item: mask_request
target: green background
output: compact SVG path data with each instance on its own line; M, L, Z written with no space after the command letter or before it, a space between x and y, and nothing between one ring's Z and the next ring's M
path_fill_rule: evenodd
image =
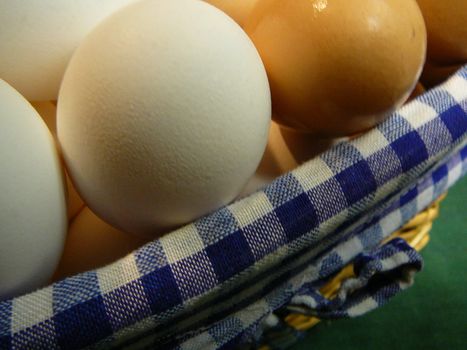
M290 350L373 349L381 350L388 349L467 349L467 177L465 177L450 190L446 199L442 202L440 218L436 219L431 234L431 240L422 252L425 263L424 270L416 276L415 283L411 288L395 297L383 307L359 318L322 322L307 332L306 338L293 346Z

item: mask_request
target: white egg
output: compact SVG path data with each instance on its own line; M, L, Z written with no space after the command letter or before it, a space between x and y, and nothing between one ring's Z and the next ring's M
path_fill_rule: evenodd
M117 9L135 0L44 0L39 1L19 0L0 0L0 78L6 81L21 93L26 99L35 101L56 100L61 80L68 62L73 52L80 42L99 22Z
M149 240L139 236L124 233L106 223L96 216L89 208L85 207L76 217L71 224L69 229L64 251L53 280L59 280L72 275L107 265L121 258L145 244Z
M67 228L66 202L62 171L59 157L52 136L43 121L34 109L21 95L5 82L0 80L0 240L0 300L35 289L44 285L54 272L62 251Z
M56 105L50 101L41 101L39 102L31 102L31 104L34 108L39 114L42 118L48 127L50 131L56 140L58 145L56 125ZM65 174L66 185L67 191L67 211L69 220L73 219L80 211L84 206L84 204L81 198L77 192L65 168L64 170ZM58 149L58 150L60 154L60 149Z
M150 1L146 0L130 5L106 19L86 38L74 54L64 78L58 102L58 134L67 167L82 197L93 211L108 222L124 231L155 235L208 213L228 203L236 197L258 166L266 145L271 112L270 90L263 64L253 44L240 27L227 15L205 2L193 0L170 0Z

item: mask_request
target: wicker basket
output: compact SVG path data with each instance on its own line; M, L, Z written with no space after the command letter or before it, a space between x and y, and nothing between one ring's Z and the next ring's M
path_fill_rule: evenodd
M146 245L111 265L71 277L29 294L0 302L0 349L97 348L154 348L209 349L232 348L252 339L258 344L261 323L272 313L290 305L290 301L304 290L318 293L331 301L339 287L352 280L352 263L358 264L358 257L385 247L396 241L404 244L396 254L409 252L419 264L421 257L400 238L381 246L382 240L408 222L397 234L416 249L420 249L427 244L432 221L437 216L439 202L407 222L463 176L467 168L467 65L445 84L426 93L401 109L385 122L357 139L340 144L275 181L264 189ZM305 330L319 322L318 318L289 314L284 320L296 330ZM357 316L372 309L360 309L361 313L355 313L337 317ZM371 233L377 225L381 235Z
M428 243L430 239L430 232L434 220L438 217L439 213L440 204L446 195L443 195L429 207L416 216L401 229L383 241L382 244L396 237L404 239L407 243L418 251L422 250ZM354 276L352 264L343 269L340 273L321 289L321 293L328 298L332 298L338 290L343 280L350 277ZM290 314L285 319L286 323L299 331L304 331L308 330L320 322L319 318L297 314ZM267 346L262 348L266 350Z
M429 242L430 238L430 232L434 220L439 216L440 203L447 196L444 194L423 211L419 213L399 230L394 233L381 242L382 245L397 237L404 239L409 245L418 251L422 250ZM280 322L281 326L276 327L271 338L266 341L270 344L274 344L275 349L287 348L300 340L304 333L316 325L321 321L318 317L306 315L298 313L289 313ZM352 263L344 268L332 279L319 290L325 298L333 299L344 281L349 278L355 277ZM271 350L270 345L264 344L259 347L260 350ZM280 343L279 346L276 342Z

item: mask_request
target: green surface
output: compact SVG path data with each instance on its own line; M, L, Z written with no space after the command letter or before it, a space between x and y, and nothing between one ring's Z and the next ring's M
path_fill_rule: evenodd
M442 204L440 217L436 220L432 230L430 244L421 252L425 262L425 269L417 275L414 286L398 295L383 307L359 318L322 322L308 332L307 337L290 349L294 350L311 349L315 350L346 349L450 349L467 349L467 182L467 176L449 191L448 196Z

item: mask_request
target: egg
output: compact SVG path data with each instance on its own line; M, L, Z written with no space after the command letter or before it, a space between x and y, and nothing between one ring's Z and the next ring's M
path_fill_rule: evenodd
M257 0L204 0L207 2L222 10L237 22L241 26L243 26L246 20L253 8Z
M105 266L123 257L148 242L148 239L138 236L124 233L104 222L92 212L89 208L85 207L72 222L69 229L64 251L57 269L52 280L56 281L83 272Z
M37 101L56 100L63 75L67 64L73 52L81 41L99 22L117 9L136 0L59 0L24 1L12 0L1 0L0 5L0 78L6 81L30 101Z
M317 156L334 145L342 141L344 139L321 138L305 133L298 132L292 129L281 127L276 122L272 122L270 128L267 147L259 166L254 175L247 184L239 196L239 198L244 197L255 192L271 183L279 177L295 169L302 164Z
M63 248L67 227L66 202L63 176L59 157L55 147L54 140L47 127L35 110L20 94L4 81L0 80L0 209L0 300L31 291L46 284L56 268Z
M424 17L428 34L428 60L437 65L452 65L456 64L467 63L467 0L417 0Z
M256 49L244 31L226 14L205 2L193 0L171 0L149 1L145 0L129 6L105 20L85 39L75 53L66 72L59 95L57 123L59 140L70 175L83 199L96 214L112 225L126 232L155 236L209 213L233 200L256 170L266 146L271 113L270 93L266 72Z
M422 16L415 0L296 0L292 1L276 0L258 0L244 26L261 55L267 71L271 88L273 109L279 123L300 130L325 136L345 136L370 128L383 119L406 100L420 76L426 53L426 30Z
M32 102L31 104L43 119L53 136L57 141L56 118L56 106L53 102L49 101L42 101L38 102ZM67 193L67 212L69 220L73 219L83 207L84 203L74 187L74 186L65 168L64 169ZM58 140L57 143L58 146Z

